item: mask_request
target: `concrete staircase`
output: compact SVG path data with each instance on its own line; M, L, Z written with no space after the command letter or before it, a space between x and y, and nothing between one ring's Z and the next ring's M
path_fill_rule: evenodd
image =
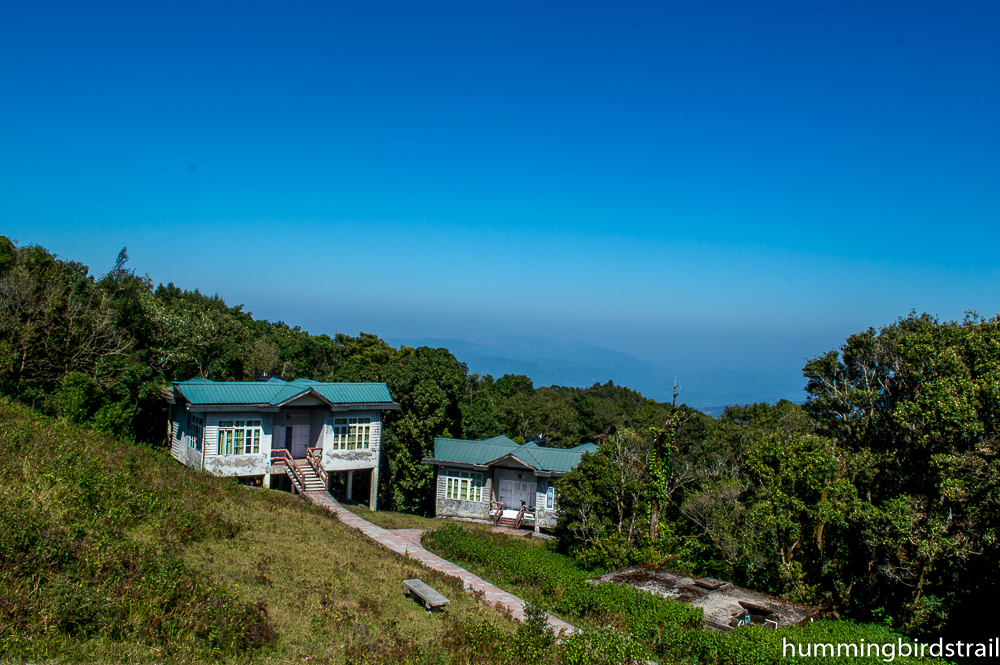
M299 472L299 474L292 473L290 469L287 472L298 492L314 492L318 491L322 492L327 490L323 480L317 475L315 471L306 459L297 459L292 461ZM305 481L305 486L302 488L298 475Z
M525 512L524 508L517 512L506 508L496 522L495 526L515 529L520 528Z

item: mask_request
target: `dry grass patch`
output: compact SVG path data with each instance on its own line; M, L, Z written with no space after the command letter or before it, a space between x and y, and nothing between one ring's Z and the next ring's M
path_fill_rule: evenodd
M313 657L335 661L354 643L404 641L421 645L424 650L435 651L446 630L446 620L487 621L515 630L509 619L463 591L459 581L386 550L358 532L343 525L331 513L293 495L271 491L247 489L242 501L229 501L218 507L225 516L242 523L241 533L233 539L206 541L189 546L185 559L191 569L203 572L240 594L245 601L266 601L270 619L281 638L277 652L265 658L276 662L286 658ZM401 581L419 577L452 600L445 612L427 613L422 606L404 595ZM416 516L389 514L380 525L389 528L421 528Z

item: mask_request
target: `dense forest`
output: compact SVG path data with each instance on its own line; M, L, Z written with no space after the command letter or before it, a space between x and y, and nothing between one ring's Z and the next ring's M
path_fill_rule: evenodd
M19 246L0 236L0 391L40 411L144 444L162 445L166 418L159 390L170 381L202 376L215 380L251 380L266 373L288 379L386 382L400 409L386 414L380 503L394 510L426 514L431 508L432 469L420 461L431 452L435 435L477 439L503 433L519 441L541 434L551 446L569 447L588 440L601 445L559 484L560 545L579 559L606 567L647 562L714 576L818 606L830 615L883 623L917 636L966 630L982 634L987 623L978 611L1000 591L1000 464L996 430L1000 404L1000 321L971 315L959 323L913 314L883 328L864 331L805 364L806 402L731 406L716 420L687 407L655 402L610 381L587 388L534 387L530 377L474 375L446 349L391 347L375 335L314 335L286 323L264 321L216 296L152 282L129 267L126 250L102 277L36 246Z

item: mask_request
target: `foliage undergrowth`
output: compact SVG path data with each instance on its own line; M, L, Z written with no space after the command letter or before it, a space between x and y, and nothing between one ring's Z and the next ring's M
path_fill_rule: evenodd
M557 647L563 663L628 662L644 653L666 662L730 665L768 665L782 662L783 639L794 645L820 643L906 643L908 639L883 626L842 621L819 621L806 626L775 631L749 625L726 635L700 629L701 611L681 602L663 598L621 585L589 583L585 580L604 573L602 569L586 567L576 559L558 553L550 542L541 546L522 539L467 529L451 523L425 536L425 543L444 557L459 562L486 579L586 629ZM880 658L830 657L809 658L819 663L883 662ZM894 656L894 662L921 662L934 660Z
M577 621L596 627L612 623L646 641L653 641L662 625L675 625L691 628L700 625L701 611L681 602L657 597L625 586L591 584L588 579L603 573L603 569L587 568L572 558L559 554L550 543L539 546L521 539L514 539L502 534L477 533L454 524L447 524L425 537L429 544L446 558L474 564L495 583L506 588L516 587L524 598L572 622Z

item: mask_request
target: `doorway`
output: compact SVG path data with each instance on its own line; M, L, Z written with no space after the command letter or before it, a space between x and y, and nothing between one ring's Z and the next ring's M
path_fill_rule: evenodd
M519 510L522 505L530 507L534 507L535 503L536 483L531 483L518 480L500 480L498 486L498 498L503 504L505 509Z
M286 449L289 449L294 459L306 458L309 443L310 427L307 423L303 425L296 425L286 428Z

